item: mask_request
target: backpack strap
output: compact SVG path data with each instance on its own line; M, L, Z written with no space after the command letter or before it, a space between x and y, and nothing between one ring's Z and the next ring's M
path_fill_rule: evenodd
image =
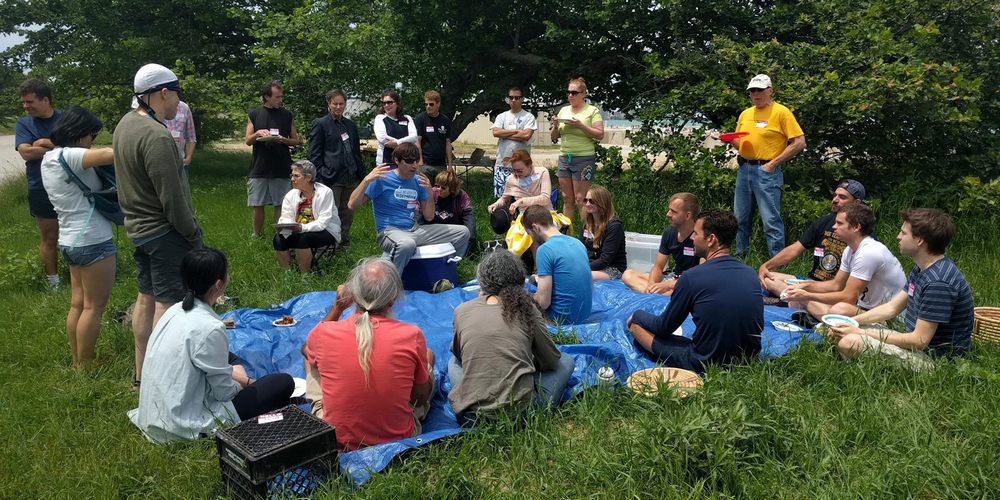
M58 159L62 167L66 172L69 178L68 182L72 182L78 186L83 192L84 196L88 199L90 206L87 218L83 227L74 240L69 250L74 250L79 240L88 227L93 213L95 209L95 202L93 198L91 189L74 173L65 160L63 154L65 150L61 148Z

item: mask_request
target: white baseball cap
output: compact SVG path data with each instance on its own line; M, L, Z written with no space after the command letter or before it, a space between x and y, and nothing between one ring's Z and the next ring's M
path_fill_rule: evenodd
M133 84L134 96L132 102L132 108L138 108L137 96L144 95L162 89L167 89L179 92L181 91L177 76L170 70L162 65L152 63L145 65L139 69L135 75Z
M752 89L764 89L772 87L772 83L770 77L765 74L758 74L751 79L747 87L747 90Z

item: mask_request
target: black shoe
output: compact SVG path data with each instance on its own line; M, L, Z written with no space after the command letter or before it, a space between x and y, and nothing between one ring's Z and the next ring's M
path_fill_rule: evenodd
M810 329L814 328L820 322L814 318L806 311L797 311L791 315L791 321L805 328Z

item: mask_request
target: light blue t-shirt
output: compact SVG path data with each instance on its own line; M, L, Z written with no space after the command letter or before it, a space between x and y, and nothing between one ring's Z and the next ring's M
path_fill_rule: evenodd
M578 323L587 319L591 312L593 287L589 262L585 247L578 239L560 234L550 238L538 248L536 257L538 276L553 276L553 286L550 306L547 312L550 319L557 322Z
M365 190L365 195L372 200L374 217L378 233L383 232L387 226L407 230L413 227L421 202L427 200L428 196L427 190L420 186L416 176L406 180L400 179L395 170L391 170L382 178L372 181Z

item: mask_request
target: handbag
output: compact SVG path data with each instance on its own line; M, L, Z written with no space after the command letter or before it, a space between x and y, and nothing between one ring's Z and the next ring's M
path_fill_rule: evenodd
M113 165L102 166L93 168L102 182L102 188L98 190L93 190L76 175L66 162L63 155L64 150L60 150L59 159L60 164L67 174L70 182L76 183L90 203L90 209L84 229L77 237L71 248L76 246L76 243L88 226L94 210L98 212L108 220L118 225L124 225L124 216L119 203L115 173Z

